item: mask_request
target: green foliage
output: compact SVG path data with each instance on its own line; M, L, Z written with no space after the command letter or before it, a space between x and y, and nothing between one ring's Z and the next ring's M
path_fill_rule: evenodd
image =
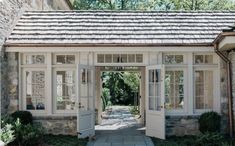
M205 113L204 113L200 116L199 121L199 129L202 133L209 132L219 132L220 130L220 126L221 118L219 114L215 112L207 112Z
M152 138L153 141L155 145L160 146L230 146L234 145L234 141L233 139L229 139L218 133L210 133L206 132L208 133L201 134L197 136L187 136L177 137L175 136L169 137L165 140L158 139L156 138Z
M75 9L80 10L234 10L235 8L235 2L232 0L75 0L73 4Z
M103 81L103 91L102 95L103 103L115 105L133 105L134 103L134 93L138 91L140 82L139 81L139 75L138 73L118 72L103 72L102 77L101 77Z
M15 139L14 134L13 126L10 124L3 124L5 125L1 128L0 133L0 137L1 141L2 141L6 144L10 143L11 142Z
M196 143L197 146L221 146L224 140L223 134L222 136L220 133L216 133L206 132L207 133L203 133L197 136Z
M39 124L30 124L24 125L21 123L19 119L17 119L14 126L15 131L14 135L15 134L16 139L14 143L16 143L20 146L35 146L39 145L42 141L45 129L44 131L43 127Z
M15 121L19 118L21 123L24 125L31 124L33 123L33 119L32 114L28 111L17 111L13 113L12 112L11 116L14 120Z
M78 139L77 136L63 135L45 135L45 143L49 145L56 146L86 146L88 139Z
M138 115L140 112L137 106L131 106L129 109L130 113L133 115Z

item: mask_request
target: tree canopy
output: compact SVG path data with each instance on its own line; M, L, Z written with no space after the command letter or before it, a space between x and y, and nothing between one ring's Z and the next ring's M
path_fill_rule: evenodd
M233 0L74 0L74 9L81 10L167 10L217 10L235 10L235 1Z

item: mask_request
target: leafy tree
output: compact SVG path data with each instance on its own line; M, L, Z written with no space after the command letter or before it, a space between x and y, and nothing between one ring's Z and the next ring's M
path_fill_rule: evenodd
M134 92L138 92L139 86L139 74L137 73L119 72L104 72L101 77L103 81L103 96L102 98L104 102L105 100L107 104L108 101L106 100L110 100L110 102L114 105L133 105L134 101Z
M74 8L80 10L234 10L235 8L235 2L232 0L75 0L73 4L74 4Z

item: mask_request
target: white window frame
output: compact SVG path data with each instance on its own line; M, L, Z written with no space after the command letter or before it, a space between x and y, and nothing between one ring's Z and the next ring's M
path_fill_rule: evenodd
M78 57L77 53L53 53L52 59L53 61L52 60L53 67L64 65L69 66L67 65L75 66L76 68L76 64L78 61ZM75 63L73 64L57 64L57 61L56 60L58 55L64 55L65 56L70 55L74 55L75 57Z
M47 63L48 58L47 57L46 53L23 53L22 58L21 64L22 63L21 65L38 65L36 66L42 65L46 65ZM27 57L26 59L27 55L44 55L45 59L45 62L42 64L26 64L26 61Z
M220 88L220 85L218 81L220 78L218 72L218 68L212 67L208 67L207 65L205 66L200 66L194 67L193 74L194 79L193 82L193 86L194 90L193 95L194 95L193 98L193 109L195 114L201 114L205 112L211 111L215 111L219 113L220 113L220 96L219 92ZM194 78L195 71L212 71L213 75L213 105L212 103L213 107L210 109L196 109L196 93L195 80L195 76Z
M183 66L187 65L187 54L186 54L183 52L170 52L172 53L166 52L167 53L163 52L162 55L162 64L164 64L166 66ZM167 56L168 55L182 55L183 57L183 63L179 63L171 64L165 63L165 56Z
M76 52L72 53L61 52L59 53L52 53L52 86L52 105L51 103L52 109L52 113L53 115L57 115L61 116L65 114L68 115L75 116L77 111L76 109L72 110L57 110L56 107L56 98L55 100L56 92L56 71L75 71L75 89L77 89L77 79L78 81L77 72L77 64L79 64L79 53ZM73 64L58 64L56 63L56 59L57 55L74 55L75 57L75 63ZM77 94L77 92L75 93ZM77 97L77 95L75 96Z
M94 57L95 61L94 62L94 66L147 66L148 64L148 53L144 52L146 53L142 52L123 52L112 51L108 52L96 52L94 53ZM142 54L143 56L143 62L141 63L134 63L136 62L130 63L100 63L97 61L98 57L97 59L98 54L113 54L111 55L116 54L128 54L126 55L131 54Z
M31 113L35 115L46 114L48 108L47 105L47 91L46 86L47 88L48 84L46 77L47 79L47 75L46 68L29 68L27 67L26 69L26 67L22 69L22 73L23 77L21 78L23 79L22 86L23 84L22 91L23 102L22 105L23 106L22 109L25 110L30 111ZM27 106L26 101L26 78L25 74L26 76L26 71L44 71L45 75L45 104L44 102L45 109L43 110L29 110L25 107Z
M57 92L56 94L57 89L55 88L57 88L56 83L57 85L56 80L56 72L59 71L74 71L75 75L75 83L74 81L75 87L75 94L77 94L76 90L77 88L77 73L76 68L67 68L69 67L65 68L62 67L58 68L59 67L53 69L53 87L52 85L53 89L52 88L53 96L53 105L52 103L53 109L53 113L56 114L60 115L61 114L76 114L77 110L76 109L72 110L57 110L56 107L57 106L56 103L56 96ZM76 100L75 103L76 105ZM76 96L77 98L77 95Z
M196 66L217 66L218 65L216 61L217 61L218 58L217 57L215 53L211 53L205 52L201 53L203 52L195 52L197 53L193 53L193 65ZM210 63L206 63L196 64L195 61L195 55L204 55L202 56L208 55L212 55L213 59L213 63L212 64Z
M187 90L188 92L188 86L186 86L188 82L187 79L188 78L187 75L187 68L183 67L179 67L175 66L176 67L167 67L165 68L165 72L168 71L183 71L184 79L183 84L184 82L184 104L183 109L169 109L171 110L166 109L166 114L169 115L173 115L177 114L179 115L187 113L188 105L188 98L187 94L188 96ZM164 95L165 97L165 92Z

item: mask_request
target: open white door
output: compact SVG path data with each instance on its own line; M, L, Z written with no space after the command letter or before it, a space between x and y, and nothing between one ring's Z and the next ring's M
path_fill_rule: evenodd
M83 65L78 65L78 88L77 92L78 96L78 102L77 100L78 105L77 120L77 127L78 137L81 138L91 137L95 135L95 131L94 127L95 123L94 117L95 119L95 104L94 106L95 96L94 92L95 88L95 75L94 67L87 66Z
M146 134L147 136L156 137L161 139L165 139L165 121L164 96L164 67L161 65L158 65L154 66L150 66L146 67Z

